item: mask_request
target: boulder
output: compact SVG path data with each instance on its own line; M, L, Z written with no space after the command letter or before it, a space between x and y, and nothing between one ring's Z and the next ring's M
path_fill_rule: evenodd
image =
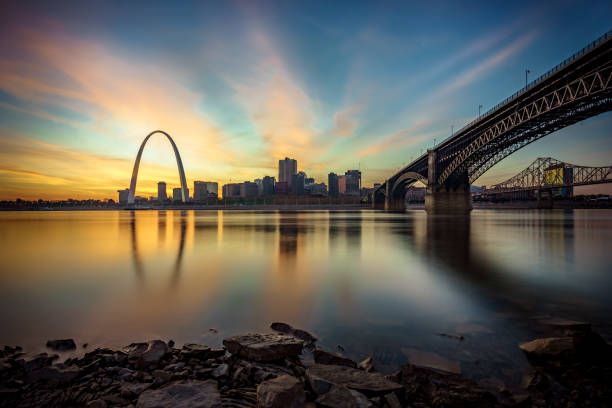
M160 340L153 340L146 343L133 343L125 349L129 361L134 363L139 368L145 368L153 364L156 364L170 351L166 343Z
M369 357L359 363L358 368L363 370L366 372L374 372L376 371L373 365L373 361L372 357Z
M212 376L215 378L224 377L228 375L229 371L229 365L225 363L224 363L216 367L212 372Z
M24 363L24 367L26 371L30 371L37 370L43 367L50 366L55 359L60 357L56 354L49 355L46 353L41 353L36 355L31 359Z
M409 365L401 366L400 371L390 377L405 387L404 394L408 406L422 404L433 407L467 407L483 408L498 406L497 400L494 395L485 390L472 381L461 378L458 374L444 373L431 369Z
M135 408L185 408L189 407L198 408L221 408L222 404L220 395L218 391L216 382L212 380L202 381L177 382L169 384L157 390L148 389L140 394Z
M304 342L291 336L279 334L245 334L231 337L222 341L230 353L255 361L272 361L281 360L288 357L296 357L301 354Z
M294 377L288 375L284 375L273 379L262 382L257 389L257 408L302 408L306 406L306 399L303 384Z
M55 366L48 366L29 372L27 376L28 381L33 382L41 380L48 381L55 380L61 383L67 383L71 381L77 377L81 374L83 370L79 367L73 366L62 368Z
M368 408L373 407L373 405L364 394L350 389L343 386L332 386L328 392L318 397L316 401L317 405L330 408Z
M61 339L59 340L51 340L47 341L46 346L47 347L54 350L61 351L73 350L76 349L76 345L73 339Z
M552 338L542 338L520 344L520 348L528 357L536 359L560 359L569 357L575 353L574 342L572 337L554 337Z
M311 344L317 341L317 338L310 333L304 330L294 328L290 325L286 323L275 322L270 325L271 329L276 331L290 335L302 340L307 344Z
M367 395L382 395L399 390L403 387L397 383L392 381L377 373L369 373L350 367L331 365L316 364L306 369L306 376L312 388L317 394L321 395L326 393L335 385L343 386L363 393Z
M314 349L313 355L315 363L319 364L334 365L345 366L355 368L358 366L354 361L344 357L336 353L327 352L319 349Z
M221 357L225 354L225 350L220 348L212 348L208 346L193 343L185 344L181 350L180 354L183 359L195 358L199 359L204 360Z

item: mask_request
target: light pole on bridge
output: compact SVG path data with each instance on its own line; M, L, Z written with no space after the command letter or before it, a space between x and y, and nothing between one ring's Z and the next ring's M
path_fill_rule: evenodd
M528 83L528 74L530 74L531 73L529 69L526 69L525 72L525 88L527 87Z
M482 117L481 116L481 108L484 106L480 104L479 103L478 110L478 118Z

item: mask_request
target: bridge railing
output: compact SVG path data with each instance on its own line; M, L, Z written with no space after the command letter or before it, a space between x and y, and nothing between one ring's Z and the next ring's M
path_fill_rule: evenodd
M612 30L610 30L560 63L516 92L493 107L477 118L460 128L458 131L454 132L454 136L460 134L461 132L475 124L501 107L525 92L532 87L546 79L561 69L585 54L598 46L612 37ZM453 137L452 135L441 143L442 144Z

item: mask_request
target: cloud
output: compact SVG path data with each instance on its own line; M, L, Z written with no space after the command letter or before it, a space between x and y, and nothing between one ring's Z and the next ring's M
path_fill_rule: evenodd
M334 126L333 133L341 137L354 136L353 132L356 126L357 122L357 114L361 112L363 108L363 103L359 103L351 106L339 112L334 115Z

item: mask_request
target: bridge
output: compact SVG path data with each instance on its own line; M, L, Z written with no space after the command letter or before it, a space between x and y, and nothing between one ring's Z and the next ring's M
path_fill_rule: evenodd
M376 209L401 211L405 209L404 197L408 188L417 181L423 182L427 187L425 206L427 213L468 213L472 207L470 185L495 164L525 146L558 130L599 114L612 110L612 32L611 30L512 95L432 149L388 178L382 185L371 193L372 206Z
M591 167L575 165L563 162L553 158L539 158L519 173L504 182L494 185L480 193L482 195L513 192L520 191L549 189L608 183L612 183L612 166L596 167Z

